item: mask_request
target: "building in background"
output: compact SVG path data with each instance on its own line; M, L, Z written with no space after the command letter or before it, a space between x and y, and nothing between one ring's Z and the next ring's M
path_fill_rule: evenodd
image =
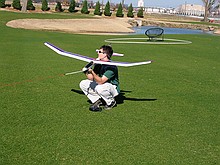
M148 13L160 13L175 14L191 16L204 16L205 11L205 7L201 5L189 4L183 4L176 8L170 8L154 7L144 7L145 12Z
M144 1L142 0L138 0L138 5L139 9L140 7L144 7Z
M184 4L182 5L181 5L175 9L177 13L178 14L192 16L204 16L205 11L205 7L200 5L190 4Z

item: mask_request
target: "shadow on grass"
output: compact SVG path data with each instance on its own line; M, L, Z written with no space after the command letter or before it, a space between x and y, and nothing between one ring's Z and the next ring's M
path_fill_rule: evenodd
M158 99L144 98L134 98L126 97L125 95L126 93L130 93L133 91L129 91L121 90L120 94L118 96L117 95L115 99L118 105L119 104L123 104L124 102L124 100L137 101L155 101ZM81 90L71 89L71 91L79 94L84 95L84 94Z

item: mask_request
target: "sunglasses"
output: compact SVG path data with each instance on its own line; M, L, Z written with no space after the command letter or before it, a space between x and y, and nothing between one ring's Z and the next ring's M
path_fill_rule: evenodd
M96 52L105 54L106 53L99 50Z

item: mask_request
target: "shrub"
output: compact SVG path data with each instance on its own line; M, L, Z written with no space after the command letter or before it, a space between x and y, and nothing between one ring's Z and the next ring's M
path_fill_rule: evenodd
M62 7L61 2L57 2L55 9L56 12L63 12L63 11Z
M5 7L9 7L10 9L11 5L12 4L5 4Z
M128 17L129 17L133 18L134 16L133 11L132 2L128 8L127 18Z
M99 0L96 4L95 8L94 15L100 15L101 17L102 13L100 10L100 5Z
M28 0L27 5L27 10L35 10L35 8L32 2L32 0Z
M76 5L75 0L71 0L71 1L68 11L71 12L75 12L75 9Z
M0 0L0 8L2 8L6 7L5 2L5 0Z
M46 0L42 0L42 5L41 10L43 11L47 11L51 9L48 7L48 1Z
M83 6L81 10L81 13L84 14L89 14L88 7L88 5L87 0L84 0L83 2Z
M111 16L110 5L109 1L108 1L105 7L104 14L106 16Z
M120 2L116 15L116 17L123 17L124 16L123 11L122 4Z
M137 17L142 18L144 17L143 12L143 8L142 7L138 10Z
M14 9L21 10L22 7L20 3L20 0L13 0L12 6Z

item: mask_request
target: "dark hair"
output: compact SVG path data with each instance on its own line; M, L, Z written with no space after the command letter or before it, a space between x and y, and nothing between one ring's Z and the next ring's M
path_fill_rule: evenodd
M99 48L104 50L102 51L107 54L108 59L111 59L112 53L113 55L113 50L111 46L108 45L104 45Z

